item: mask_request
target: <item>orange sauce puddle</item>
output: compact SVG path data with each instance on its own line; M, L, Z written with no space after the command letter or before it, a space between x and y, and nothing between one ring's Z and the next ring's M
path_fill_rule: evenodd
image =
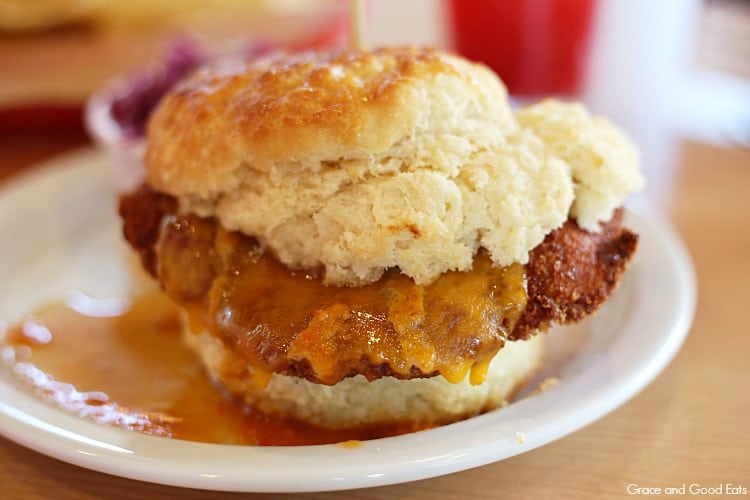
M339 430L324 429L296 421L262 414L242 404L210 381L199 360L181 341L181 326L179 311L163 293L154 293L132 300L97 300L78 293L67 303L55 303L38 309L18 324L9 328L2 343L2 363L12 378L49 403L84 418L144 433L186 440L224 444L253 445L301 445L338 443L347 448L357 448L359 441L420 430L417 426L407 425Z

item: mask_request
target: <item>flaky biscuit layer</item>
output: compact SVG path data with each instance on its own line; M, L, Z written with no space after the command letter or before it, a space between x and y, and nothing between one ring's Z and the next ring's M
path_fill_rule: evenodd
M291 268L324 268L327 284L357 285L377 280L387 268L396 267L422 285L449 270L468 270L478 248L486 248L496 264L526 263L529 251L573 214L585 228L595 229L599 220L607 220L626 195L642 184L633 147L615 127L575 106L549 101L513 113L503 84L488 68L434 49L403 48L274 57L254 63L224 61L199 71L162 100L149 127L146 161L150 186L178 197L183 210L217 217L226 228L253 235Z

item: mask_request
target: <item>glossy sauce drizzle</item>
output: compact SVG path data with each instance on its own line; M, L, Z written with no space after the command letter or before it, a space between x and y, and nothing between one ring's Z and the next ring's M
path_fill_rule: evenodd
M419 430L409 425L333 431L286 419L271 417L248 408L227 394L209 380L196 356L184 346L180 338L182 327L178 310L163 293L152 293L134 300L97 300L78 293L65 303L57 303L41 308L7 330L2 345L3 366L12 378L49 403L88 419L145 433L187 440L225 444L258 445L292 445L346 442L376 438Z

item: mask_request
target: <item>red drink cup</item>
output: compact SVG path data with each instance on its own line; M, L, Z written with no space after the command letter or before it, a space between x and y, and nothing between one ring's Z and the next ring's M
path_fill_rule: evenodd
M465 57L485 63L495 71L506 84L511 94L531 96L538 95L574 95L580 92L583 81L590 30L597 0L450 0L449 5L454 48Z

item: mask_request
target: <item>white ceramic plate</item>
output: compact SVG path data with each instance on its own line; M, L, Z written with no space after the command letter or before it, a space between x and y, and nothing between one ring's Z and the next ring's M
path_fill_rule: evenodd
M366 442L358 449L333 445L298 447L251 447L203 444L148 436L86 421L47 405L0 376L0 432L8 438L47 455L94 470L150 482L213 490L290 492L347 489L404 482L456 472L527 452L579 429L621 405L656 377L677 352L691 324L695 302L695 281L689 258L675 233L647 205L635 206L627 223L641 235L640 249L625 282L611 302L595 318L575 327L553 331L549 336L549 358L542 376L557 376L561 382L541 394L520 400L499 411L429 431ZM116 211L112 175L106 159L99 153L86 151L60 158L7 185L0 192L0 317L13 322L41 303L59 298L70 289L80 289L96 297L121 296L131 287Z

